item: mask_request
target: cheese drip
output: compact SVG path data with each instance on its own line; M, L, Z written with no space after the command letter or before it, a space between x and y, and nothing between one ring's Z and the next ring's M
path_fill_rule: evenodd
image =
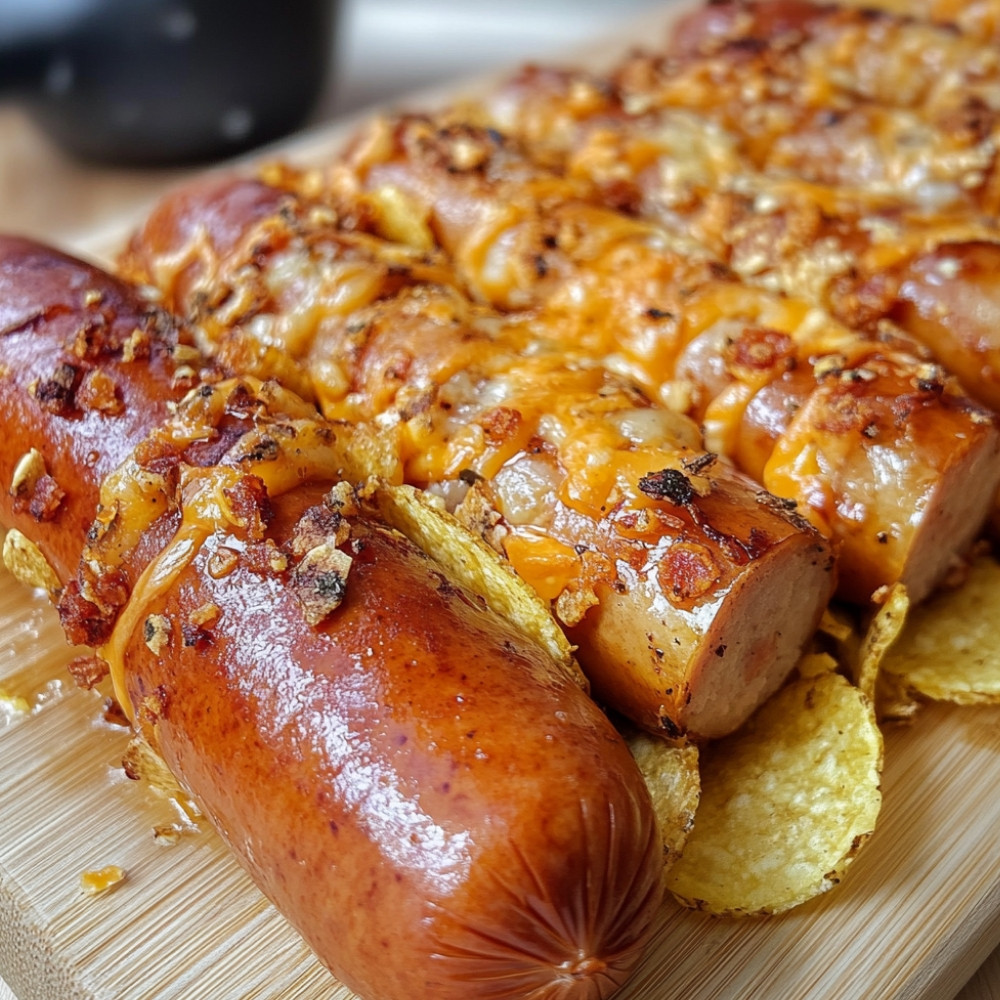
M180 510L180 522L170 542L153 558L139 576L117 618L110 639L97 651L109 666L115 696L132 723L137 716L127 689L125 654L136 628L144 626L148 610L165 594L212 536L223 535L239 544L247 539L248 525L231 500L241 480L251 475L261 481L268 497L278 497L306 482L336 482L365 475L359 457L353 453L350 431L317 419L309 406L273 384L242 377L193 391L180 405L174 418L155 430L105 483L101 495L102 510L115 512L110 523L115 530L106 530L85 554L90 565L104 571L119 566L146 529L163 513L167 481L158 475L152 483L141 475L141 454L151 443L172 445L180 455L189 444L210 439L237 399L242 408L252 407L253 427L234 441L217 465L202 467L181 462L179 480L172 496L167 496L169 509Z

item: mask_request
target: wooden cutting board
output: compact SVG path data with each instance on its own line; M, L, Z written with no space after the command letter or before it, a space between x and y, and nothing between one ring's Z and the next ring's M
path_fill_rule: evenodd
M119 765L128 735L103 720L101 694L78 691L64 670L71 655L44 599L21 590L0 568L0 817L0 971L22 1000L346 1000L353 995L335 983L234 862L218 838L204 824L192 823L178 806L125 777ZM654 941L621 1000L943 1000L954 995L1000 941L1000 753L1000 709L932 707L914 725L886 732L885 806L877 831L840 888L783 917L740 921L718 920L665 904ZM101 226L74 243L77 249L101 255L113 248L138 216L132 209L109 213ZM350 123L283 145L281 153L307 160L338 144ZM590 55L594 61L610 58L629 41L653 38L673 14L669 12L643 21ZM90 898L80 891L80 875L110 864L125 868L127 879L106 894ZM175 844L157 841L152 830L173 823L185 828ZM421 106L453 91L417 97Z
M125 778L119 764L128 736L104 721L102 696L74 688L63 669L72 652L64 646L54 614L42 598L22 591L9 577L0 577L0 688L6 696L0 711L0 969L21 1000L324 1000L351 997L320 968L304 945L243 874L217 837L202 824L192 824L174 803ZM665 905L654 943L621 1000L851 1000L941 1000L955 993L1000 940L1000 735L1000 709L938 707L925 710L915 725L886 732L885 804L877 831L840 888L778 919L719 920ZM126 869L126 880L103 896L85 896L80 889L80 873L114 864ZM153 828L182 822L186 829L175 844L158 843Z

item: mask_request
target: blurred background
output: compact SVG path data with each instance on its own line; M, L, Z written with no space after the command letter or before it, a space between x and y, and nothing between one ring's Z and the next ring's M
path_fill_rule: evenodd
M655 0L509 0L497 5L469 0L282 0L245 0L237 6L229 0L0 0L0 228L72 244L108 219L134 210L194 166L221 160L274 139L285 127L311 127L427 86L558 53L603 38ZM175 77L168 68L180 62L185 70Z

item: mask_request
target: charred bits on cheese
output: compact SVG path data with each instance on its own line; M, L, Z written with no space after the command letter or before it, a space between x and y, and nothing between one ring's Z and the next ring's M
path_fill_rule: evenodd
M347 579L352 563L351 557L339 548L351 538L351 528L343 515L357 512L356 499L348 484L344 483L333 489L327 497L324 505L311 508L304 513L297 524L289 546L292 555L299 559L291 574L291 587L309 625L317 626L341 604L346 594Z

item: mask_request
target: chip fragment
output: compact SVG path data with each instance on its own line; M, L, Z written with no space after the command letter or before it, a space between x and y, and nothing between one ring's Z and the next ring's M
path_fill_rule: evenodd
M699 749L693 745L675 745L660 737L638 731L626 733L627 743L649 790L662 835L665 871L671 867L681 855L689 833L693 827L700 794Z
M702 798L682 856L667 875L667 887L683 905L717 914L746 915L784 912L833 887L873 831L881 804L880 780L884 745L871 702L840 674L823 672L791 683L763 706L742 730L702 751Z
M874 702L879 723L911 721L921 706L905 679L882 668L888 654L910 620L911 605L906 589L901 583L885 589L881 604L873 614L863 616L855 609L832 606L825 612L818 631L820 642L816 650L805 655L798 665L799 676L811 676L825 670L841 671L851 678L859 689Z
M882 604L871 620L861 644L854 670L855 683L867 697L874 700L881 669L890 650L903 630L910 607L909 598L905 587L898 583L889 588Z
M94 896L102 894L111 890L126 879L126 871L118 865L110 865L98 870L90 870L82 872L80 878L80 888L85 895Z
M2 562L9 572L21 583L29 587L45 589L53 598L61 590L61 584L55 572L37 545L16 529L10 529L4 539L2 551Z

